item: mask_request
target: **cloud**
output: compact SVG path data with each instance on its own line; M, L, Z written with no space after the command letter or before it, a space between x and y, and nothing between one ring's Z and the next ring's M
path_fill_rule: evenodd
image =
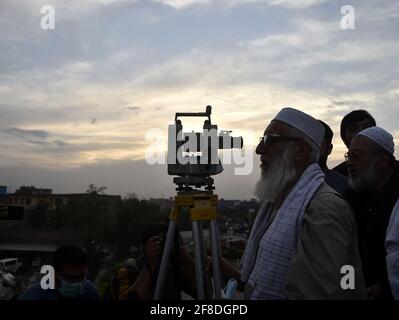
M277 6L281 6L294 9L312 7L310 6L320 5L329 0L303 0L299 1L295 0L260 0L261 2L265 2L271 5ZM248 2L251 0L247 0L247 1L243 0L243 2Z
M373 1L369 3L368 2L363 6L355 6L357 16L360 16L361 19L367 19L369 23L376 24L385 23L390 21L388 20L394 20L396 24L399 17L399 3L394 0L385 0L383 4L379 1Z
M332 102L333 105L336 106L347 106L354 105L359 103L359 101L350 101L352 100L345 101L341 101L333 99Z
M135 113L138 113L139 112L141 108L137 106L129 106L131 107L126 107L126 109Z
M292 9L300 9L310 7L316 5L320 5L328 0L300 0L302 1L294 0L152 0L152 1L164 4L172 7L176 9L185 9L192 6L196 5L200 5L221 4L227 7L235 6L240 4L263 3L267 5L274 6L280 6Z
M160 3L170 6L177 9L181 9L189 7L193 5L206 4L208 4L212 2L211 0L152 0L153 2Z
M0 146L9 152L0 159L0 165L21 164L28 166L85 168L128 159L143 159L148 142L144 138L149 129L156 128L166 132L177 111L203 111L207 103L213 106L213 121L222 129L232 129L235 136L239 130L252 130L257 138L280 107L288 105L296 106L327 122L335 132L333 161L341 159L345 148L339 138L339 123L345 114L357 107L367 108L381 125L392 131L397 127L399 105L397 57L399 53L396 16L398 11L398 2L355 1L356 30L346 32L340 28L340 3L330 1L258 0L180 1L176 0L144 1L47 1L56 7L56 30L47 32L40 29L40 0L20 2L4 0L0 5L0 28L5 31L0 35L0 93L1 127L12 131L1 131ZM196 123L184 122L187 130ZM252 138L245 136L243 141L250 143Z
M41 141L27 140L28 143L39 145L50 145L50 142L45 141Z
M140 1L138 0L84 0L86 1L72 0L67 1L59 0L49 0L43 3L43 0L29 0L24 2L24 6L28 9L34 14L36 12L40 12L40 8L46 4L55 7L56 19L70 19L74 17L78 17L84 15L88 15L92 14L101 9L107 8L115 6L125 5L129 5Z
M65 141L59 140L54 140L52 143L60 147L63 147L68 145Z
M59 140L55 140L49 141L51 134L44 130L29 130L12 127L8 127L0 131L6 134L19 138L30 144L40 146L52 146L63 147L69 145L65 141Z
M42 130L28 130L12 127L8 127L10 128L3 129L2 132L21 138L25 140L34 137L34 138L43 139L47 139L50 135L51 134L46 131Z

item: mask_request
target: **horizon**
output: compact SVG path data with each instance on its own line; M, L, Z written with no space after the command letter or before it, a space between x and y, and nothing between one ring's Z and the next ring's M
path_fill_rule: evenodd
M213 106L212 118L221 130L233 130L233 136L243 134L246 151L251 156L253 169L249 175L234 175L234 165L225 165L225 172L215 176L216 194L225 199L251 199L259 174L259 158L251 151L267 125L282 107L294 106L329 124L334 133L334 149L328 163L330 168L343 161L346 148L340 138L339 128L342 117L354 109L366 109L399 143L399 88L397 57L399 53L399 2L392 0L344 1L314 0L126 0L46 1L54 10L54 30L40 0L5 0L0 3L1 50L0 59L0 145L4 151L0 161L0 185L7 185L11 190L23 185L48 187L58 193L84 192L88 185L106 186L109 193L123 195L134 193L141 197L174 196L174 185L164 165L150 165L144 160L153 140L145 138L154 128L162 136L157 147L159 152L166 152L167 128L173 121L176 112L202 112L207 104ZM348 4L354 8L353 25L343 23L350 14L344 9ZM198 122L186 121L185 130L197 129Z

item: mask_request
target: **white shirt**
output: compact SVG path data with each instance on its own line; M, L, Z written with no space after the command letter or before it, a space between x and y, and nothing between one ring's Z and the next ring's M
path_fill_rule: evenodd
M394 298L399 301L399 199L395 206L391 215L389 225L387 231L385 245L387 252L387 256L386 258L387 262L387 266L388 276Z

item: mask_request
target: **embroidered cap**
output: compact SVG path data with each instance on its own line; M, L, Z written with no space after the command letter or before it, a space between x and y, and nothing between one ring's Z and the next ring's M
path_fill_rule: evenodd
M376 127L370 127L365 129L358 133L358 135L362 135L372 140L391 154L393 155L395 150L393 136L385 130L380 127L374 126Z
M323 138L325 129L320 123L320 122L311 116L299 110L292 108L288 107L282 109L276 116L274 119L285 123L293 127L298 130L312 140L320 148Z

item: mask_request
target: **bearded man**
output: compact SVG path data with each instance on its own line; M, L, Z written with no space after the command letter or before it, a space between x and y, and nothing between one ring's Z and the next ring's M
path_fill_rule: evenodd
M343 198L324 182L325 176L318 163L320 147L324 133L324 128L316 119L298 110L291 108L283 108L268 126L255 151L260 156L262 176L256 187L256 194L263 202L255 221L241 263L241 272L234 272L225 260L222 261L222 269L226 276L241 280L241 285L245 287L244 298L252 299L361 299L366 297L357 245L355 221L351 210ZM344 266L351 266L353 285L348 287L342 283Z
M354 110L348 114L342 119L340 127L340 132L341 138L344 143L348 149L350 145L351 141L356 134L365 129L374 126L376 126L376 122L374 118L365 110ZM347 178L348 175L346 162L344 161L332 169L338 172Z
M358 133L353 139L346 157L348 166L349 183L358 193L355 198L351 200L355 213L359 238L359 248L363 266L364 276L369 296L373 299L391 299L392 296L387 273L385 239L390 217L399 195L399 180L395 168L394 143L392 135L380 127L370 127Z

